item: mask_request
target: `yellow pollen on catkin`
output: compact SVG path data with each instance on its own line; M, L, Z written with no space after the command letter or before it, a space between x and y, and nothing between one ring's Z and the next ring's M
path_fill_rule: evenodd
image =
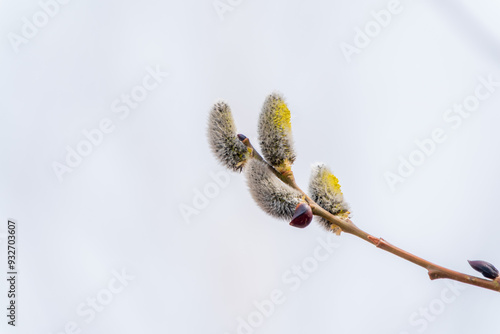
M276 127L281 130L286 131L290 131L291 129L291 118L289 109L283 101L279 101L276 107L273 117L273 122Z
M325 171L324 171L322 176L322 180L324 184L325 184L337 194L343 195L342 194L341 187L339 183L338 178L334 175Z

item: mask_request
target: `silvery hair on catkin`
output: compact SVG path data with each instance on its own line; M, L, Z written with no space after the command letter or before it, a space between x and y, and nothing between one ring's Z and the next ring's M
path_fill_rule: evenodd
M288 185L284 183L270 170L270 166L264 162L256 159L251 159L246 163L245 171L250 192L253 198L260 208L270 215L278 218L289 219L293 217L297 205L301 202L302 194Z
M259 141L263 155L267 161L273 166L281 166L286 163L292 165L296 158L294 149L290 118L290 112L285 102L283 97L280 93L274 92L267 97L263 105L258 124L258 131Z
M221 163L228 168L234 171L241 171L248 156L248 151L246 147L237 137L236 128L229 105L224 101L220 100L214 104L210 112L208 124L208 135L209 143L213 152Z
M319 163L313 165L309 185L309 192L311 199L328 212L341 218L348 218L349 214L349 205L345 202L344 197L340 189L340 185L337 179L325 164ZM332 223L325 219L318 216L318 219L322 225L328 229L332 229Z

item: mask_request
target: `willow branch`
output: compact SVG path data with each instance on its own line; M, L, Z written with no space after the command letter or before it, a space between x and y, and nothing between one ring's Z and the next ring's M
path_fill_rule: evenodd
M465 274L440 266L410 253L391 244L384 239L375 237L359 228L350 219L342 219L323 209L316 203L296 184L293 172L289 171L282 174L266 162L266 163L272 170L274 174L284 182L302 193L312 210L313 214L325 219L337 226L344 232L353 235L370 243L381 249L426 269L431 280L440 279L449 279L491 290L500 292L500 283L498 279L494 280L489 280ZM242 141L251 150L254 157L264 162L265 161L253 146L248 138Z
M357 227L353 224L341 224L342 219L340 219L320 208L316 207L312 209L314 214L324 218L340 227L345 232L356 236L375 245L376 247L393 254L408 261L426 269L431 280L440 279L449 279L495 291L500 292L500 282L497 280L489 280L462 273L443 267L419 257L393 245L381 238L377 238L365 232Z

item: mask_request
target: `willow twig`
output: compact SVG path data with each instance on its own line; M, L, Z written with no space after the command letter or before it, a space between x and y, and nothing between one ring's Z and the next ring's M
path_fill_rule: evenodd
M353 235L366 241L385 251L386 251L417 265L426 269L431 280L440 279L449 279L491 290L500 292L500 283L498 279L494 280L489 280L465 274L440 266L410 253L391 244L384 239L375 237L356 226L351 220L340 218L323 209L308 196L296 183L292 171L281 173L268 164L269 168L271 168L274 174L280 178L284 182L302 193L311 208L314 215L321 217L327 220L337 226L344 232ZM251 150L254 157L265 162L265 161L253 146L248 138L241 141Z

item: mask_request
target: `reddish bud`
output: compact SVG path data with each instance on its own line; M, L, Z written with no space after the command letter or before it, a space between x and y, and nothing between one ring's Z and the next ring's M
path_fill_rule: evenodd
M308 226L312 220L313 218L313 214L310 206L306 203L301 203L296 206L295 212L290 223L290 225L298 228L304 228Z
M477 271L481 273L484 277L494 280L495 279L499 276L499 271L491 264L485 261L468 261L472 268Z
M240 141L244 141L247 137L245 135L241 134L237 134L237 136Z

